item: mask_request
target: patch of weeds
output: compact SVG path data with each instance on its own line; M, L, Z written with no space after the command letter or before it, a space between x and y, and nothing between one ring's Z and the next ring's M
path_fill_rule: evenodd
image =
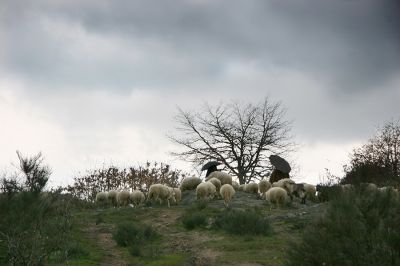
M294 218L288 218L285 223L289 226L290 229L295 230L303 230L310 222L309 220L298 218L300 217L296 217Z
M142 256L142 252L138 244L134 243L132 243L129 248L129 251L130 255L137 257Z
M184 255L178 254L169 254L160 257L156 260L148 264L150 266L177 266L184 265L187 259Z
M104 223L104 221L103 217L99 214L97 215L96 216L95 224L97 225L101 223Z
M189 210L192 211L200 211L205 210L208 206L208 202L206 201L197 201L191 206L190 206Z
M144 204L146 208L147 207L151 207L152 205L151 201L147 200L146 200Z
M144 243L148 241L154 240L158 235L151 226L139 226L129 223L122 223L117 226L117 230L113 235L114 240L116 241L118 245L124 247L129 246L133 244Z
M245 236L243 240L243 241L247 242L252 241L255 239L251 236Z
M231 234L242 235L268 235L272 233L272 228L269 222L265 217L258 213L254 211L249 210L245 211L237 210L226 210L217 215L215 220L214 227L218 229L221 229Z
M183 217L182 221L183 225L187 230L191 230L197 227L200 227L206 225L207 217L204 213L198 212L189 212Z
M330 198L329 207L326 215L313 222L305 229L300 243L294 243L289 250L287 265L400 265L400 227L398 226L400 222L400 202L399 198L388 193L371 193L360 191L349 191L351 192L341 193L340 197Z

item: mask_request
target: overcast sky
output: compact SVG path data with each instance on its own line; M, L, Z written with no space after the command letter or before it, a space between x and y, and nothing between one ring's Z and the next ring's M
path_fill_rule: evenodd
M164 135L174 130L173 118L177 106L194 109L205 101L213 103L234 100L256 103L266 95L287 109L287 119L293 121L292 134L300 147L291 160L299 166L294 175L296 180L317 183L325 168L339 174L352 149L362 144L375 133L376 127L393 118L400 119L400 2L395 0L298 0L294 1L272 0L188 0L130 1L94 0L90 1L54 0L25 1L15 0L1 0L0 6L0 168L11 172L9 165L16 162L16 149L29 156L42 150L48 164L53 168L52 184L68 184L77 172L111 163L123 166L140 164L147 160L169 162L176 168L191 169L188 165L169 156L168 152L176 148Z

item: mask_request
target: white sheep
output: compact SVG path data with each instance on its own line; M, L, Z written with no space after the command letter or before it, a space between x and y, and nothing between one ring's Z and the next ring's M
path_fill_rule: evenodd
M280 187L286 190L288 195L292 198L292 196L294 189L295 182L289 178L285 178L273 183L272 186L273 187Z
M130 195L130 199L134 207L139 206L139 205L144 203L145 199L145 197L144 193L138 190L134 190Z
M107 193L109 203L110 201L111 203L115 208L118 204L117 200L117 196L118 192L115 190L112 190Z
M263 199L265 196L265 192L267 192L272 186L270 182L265 179L262 180L261 179L258 185L258 189L259 193L261 193Z
M385 186L387 187L382 187L378 188L378 191L382 193L386 193L390 194L389 193L394 196L394 197L399 198L399 194L400 196L398 189L395 188L391 186Z
M378 187L373 183L361 183L362 192L363 191L369 193L374 193L378 192Z
M232 176L224 172L216 171L213 172L207 176L206 181L207 181L212 178L216 178L220 180L221 181L221 185L228 184L232 185Z
M173 188L174 194L175 203L178 204L180 203L182 197L181 190L178 188Z
M117 200L118 206L127 206L129 205L130 197L130 192L126 190L122 191L121 191L117 193Z
M217 196L219 195L219 191L221 187L221 185L222 185L220 180L216 178L212 178L210 179L206 182L210 182L215 186L216 190L216 194Z
M258 192L259 188L257 183L252 182L247 184L244 187L244 192L256 194L258 194Z
M282 205L286 202L288 198L287 191L284 189L280 187L271 187L265 194L265 199L271 203L275 203L278 207Z
M230 201L231 201L233 196L234 196L235 192L234 188L229 184L225 184L223 185L222 185L220 190L220 194L224 200L224 203L227 208Z
M311 200L315 200L316 198L316 187L314 185L305 183L301 183L304 185L305 195L303 200L302 198L302 203L305 203L306 199L307 198Z
M173 188L160 184L154 184L150 186L148 196L148 200L150 201L154 200L155 202L159 201L161 205L164 201L167 201L167 204L170 209L170 201L175 203L175 194Z
M190 177L183 179L181 184L180 187L181 192L185 191L186 190L192 190L196 189L196 188L202 181L201 179L193 176L194 177Z
M216 187L213 184L213 183L207 181L198 185L196 189L196 194L197 200L213 199L215 195L216 191Z
M244 191L245 184L241 184L240 186L239 184L238 191Z
M344 185L340 185L340 187L342 191L342 192L346 192L350 191L354 189L354 186L351 184L342 184Z
M96 202L101 203L106 203L108 199L108 197L107 192L98 192L96 195Z
M236 192L239 188L239 183L235 181L232 181L232 186L235 190Z

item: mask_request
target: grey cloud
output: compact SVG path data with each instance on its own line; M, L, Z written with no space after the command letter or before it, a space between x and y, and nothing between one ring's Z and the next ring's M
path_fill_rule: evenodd
M326 1L306 0L291 2L273 0L269 1L197 1L88 1L82 4L78 1L45 1L32 3L7 0L6 13L20 16L7 15L2 23L7 32L8 42L8 55L3 63L8 68L36 82L41 81L56 85L64 84L86 88L102 86L120 90L130 90L136 85L181 84L207 79L218 79L230 61L254 61L260 69L271 65L301 71L321 81L334 91L347 94L351 91L357 92L378 87L384 80L400 72L400 29L399 2L394 0L340 1ZM42 29L37 18L42 18L82 26L87 32L110 40L120 39L125 45L119 56L98 62L90 56L74 59L65 51L74 40L56 40ZM143 58L137 62L124 57L123 53L131 53L129 47L135 48L138 44Z

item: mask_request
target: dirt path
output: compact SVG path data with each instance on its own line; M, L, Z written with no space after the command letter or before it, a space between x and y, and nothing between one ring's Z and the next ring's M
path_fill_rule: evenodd
M89 225L84 231L87 236L92 242L96 244L97 249L102 256L101 264L99 265L106 266L111 266L109 265L118 266L125 266L129 263L125 260L124 255L120 250L118 250L116 242L112 238L111 229L101 224L99 225Z
M185 231L183 232L177 229L174 225L179 222L179 219L182 213L176 211L164 210L157 219L152 220L153 225L155 225L158 230L162 231L164 235L168 236L169 241L166 245L164 252L169 253L181 252L188 255L189 259L185 265L208 266L216 265L215 261L220 252L211 249L205 248L205 242L216 239L216 238L200 232L194 231Z

